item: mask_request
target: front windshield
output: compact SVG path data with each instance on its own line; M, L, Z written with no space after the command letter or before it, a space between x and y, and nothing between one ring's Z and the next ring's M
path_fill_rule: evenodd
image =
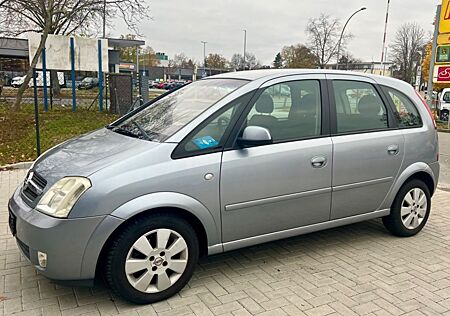
M161 142L168 138L218 101L246 83L248 81L233 79L208 79L194 82L164 97L133 115L122 122L112 127L113 131L130 136L153 141Z

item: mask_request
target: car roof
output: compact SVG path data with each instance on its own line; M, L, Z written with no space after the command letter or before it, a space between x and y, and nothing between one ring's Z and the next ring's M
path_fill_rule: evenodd
M318 74L342 75L369 78L376 81L379 84L383 84L389 86L400 87L404 89L406 88L411 89L411 85L403 81L389 77L377 75L357 72L322 69L262 69L258 70L239 71L224 73L208 77L204 79L236 79L253 81L261 79L272 80L281 77L293 75Z

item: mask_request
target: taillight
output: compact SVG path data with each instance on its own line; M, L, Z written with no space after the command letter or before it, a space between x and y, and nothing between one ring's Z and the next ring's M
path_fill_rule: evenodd
M434 117L430 108L427 102L426 101L418 91L415 91L417 95L421 100L425 106L431 118L435 129L437 129L437 127Z

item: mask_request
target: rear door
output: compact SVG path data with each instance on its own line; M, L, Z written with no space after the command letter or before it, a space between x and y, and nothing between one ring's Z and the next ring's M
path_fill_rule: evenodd
M331 125L333 148L332 200L331 219L337 219L377 211L388 193L398 173L402 163L404 154L404 138L401 131L397 127L397 123L385 96L373 80L363 77L340 75L327 75L331 102Z

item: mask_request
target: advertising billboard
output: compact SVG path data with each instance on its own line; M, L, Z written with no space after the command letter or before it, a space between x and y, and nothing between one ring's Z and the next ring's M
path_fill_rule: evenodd
M73 36L74 40L75 62L75 71L99 71L98 48L98 41L101 40L102 72L108 72L108 43L106 39L96 39ZM48 70L71 70L70 47L70 36L52 35L48 35L46 43L46 65ZM41 37L41 34L37 33L30 33L28 36L30 63L38 48ZM42 60L40 57L36 69L42 69Z

